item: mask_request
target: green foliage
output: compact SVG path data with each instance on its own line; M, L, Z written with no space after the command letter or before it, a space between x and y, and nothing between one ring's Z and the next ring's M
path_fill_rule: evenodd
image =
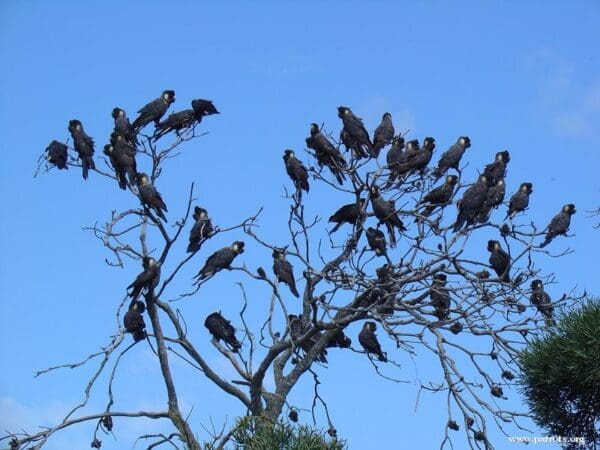
M294 425L281 420L274 422L262 417L253 417L247 416L239 419L232 433L232 441L236 450L342 450L346 448L345 443L333 438L328 438L320 431L304 425Z
M548 429L552 435L567 437L584 437L586 441L585 448L595 449L600 443L600 301L596 299L580 309L563 316L555 327L550 329L547 335L534 341L521 355L522 372L521 383L522 391L527 398L529 406L538 424ZM584 448L571 443L565 448Z

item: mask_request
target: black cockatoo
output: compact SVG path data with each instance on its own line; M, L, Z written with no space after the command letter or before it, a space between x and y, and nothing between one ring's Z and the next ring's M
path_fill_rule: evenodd
M292 264L286 259L285 254L285 250L278 249L274 249L272 255L274 259L273 270L279 282L285 283L289 288L292 293L295 297L299 297L299 294L296 288L296 284Z
M232 352L238 352L242 345L235 336L235 330L229 321L222 316L220 312L214 312L206 317L204 324L210 333L217 342L221 340L231 347Z
M290 334L291 341L295 343L305 334L310 331L312 327L310 324L307 328L303 327L302 322L300 317L293 314L288 315ZM308 353L322 335L322 333L318 331L309 338L304 340L300 345L300 346L305 353ZM323 349L316 357L315 360L322 363L327 363L327 350Z
M397 243L394 230L396 228L401 232L407 231L402 221L397 214L394 203L395 202L386 200L380 195L379 187L376 185L372 185L370 190L371 194L371 200L375 216L379 219L379 222L385 224L389 235L390 243L393 247Z
M198 251L203 241L211 237L214 232L214 228L210 218L206 209L196 206L194 209L193 218L195 221L190 232L187 250L188 253Z
M435 148L435 139L431 137L426 137L421 148L417 147L409 146L405 155L405 161L397 166L397 172L399 176L406 176L419 171L423 172L432 158L433 151Z
M489 240L488 242L487 249L490 253L489 262L492 267L496 273L498 277L500 277L502 281L506 282L510 282L509 270L510 262L510 256L502 248L500 244L497 240Z
M329 233L333 233L339 229L343 223L348 223L356 225L356 224L364 213L363 209L364 207L365 199L361 198L358 203L353 203L344 205L337 210L329 219L329 222L337 224L334 227Z
M138 173L137 177L139 194L142 203L149 208L154 210L156 214L166 222L168 220L163 212L168 212L167 207L160 194L152 184L149 177L144 173Z
M68 149L67 145L63 143L56 140L53 140L46 149L46 158L49 163L55 166L59 169L68 169Z
M137 342L146 338L145 323L143 318L143 314L145 310L145 305L143 301L137 300L133 300L130 305L128 311L123 318L123 322L126 332L132 334L135 342Z
M387 362L387 357L382 351L380 344L375 334L376 328L376 323L371 321L366 321L364 324L362 329L358 336L359 342L363 348L367 353L372 353L378 356L379 361Z
M548 324L554 324L553 316L554 308L550 296L545 292L543 284L540 279L534 279L531 284L531 295L530 300L533 305L537 307L538 311L543 315L546 320Z
M368 157L369 156L374 157L376 156L368 133L361 119L355 115L350 108L341 105L338 109L338 117L343 121L343 127L340 134L341 140L347 148L353 150L356 158Z
M230 268L232 262L238 255L244 252L244 241L234 241L231 246L222 248L211 255L206 261L204 265L196 276L197 280L196 284L200 281L213 276L221 270Z
M114 133L119 134L125 137L126 141L132 144L137 144L137 139L135 131L128 118L125 111L121 108L115 107L111 114L114 120Z
M129 185L131 186L135 185L137 178L136 150L135 145L128 142L123 134L115 133L111 133L112 157L119 168L125 173L126 173L129 180Z
M454 189L458 181L458 177L454 175L447 175L444 184L433 189L424 196L420 203L421 204L427 204L427 207L419 214L422 216L427 217L439 206L443 207L450 203L454 193Z
M150 291L156 287L160 281L161 267L160 262L151 257L146 256L142 259L143 271L137 275L136 279L126 288L131 290L128 295L134 300L136 300L142 292L142 290Z
M93 158L94 150L94 140L84 132L82 123L78 119L74 119L69 122L68 129L74 142L74 147L77 152L82 165L82 175L84 179L87 179L89 170L95 170L95 163Z
M469 136L462 136L458 138L457 142L450 147L447 151L443 153L438 162L437 167L434 171L433 174L437 179L444 175L450 168L452 168L458 171L459 169L460 162L465 151L471 146L471 142Z
M562 207L561 212L554 216L548 226L544 242L540 246L544 247L550 243L556 236L561 235L566 235L567 232L570 226L571 216L576 213L576 209L574 204L568 204Z
M135 120L133 124L133 127L136 133L142 128L151 122L155 122L156 127L164 114L165 114L169 107L175 100L175 91L171 90L164 90L160 97L157 98L148 103L138 111L139 115Z
M517 213L524 211L528 207L530 194L533 192L532 183L525 182L521 184L519 190L511 196L509 203L509 207L505 219L508 218L513 219Z
M211 101L202 99L197 99L192 101L192 109L188 109L170 114L165 120L159 122L156 126L156 132L154 136L155 141L159 139L168 133L174 131L178 136L180 131L191 127L196 123L200 123L205 116L219 113Z
M506 173L506 167L510 159L510 155L508 151L501 151L496 153L495 160L493 163L486 165L483 174L486 178L489 187L496 185L497 181L504 178Z
M105 144L103 152L106 156L108 156L111 164L115 172L115 174L118 184L121 189L125 190L127 186L127 181L126 174L122 167L121 168L114 156L114 148L112 144Z
M311 123L310 136L306 140L307 147L315 150L315 156L320 167L327 166L331 172L336 178L337 182L341 185L345 179L344 171L347 165L346 161L338 149L334 147L332 143L321 133L319 126L315 123Z
M376 158L378 157L381 150L387 145L391 143L394 137L395 131L392 121L391 113L387 112L383 114L381 122L379 126L375 129L373 141L373 153Z
M477 181L470 187L466 190L462 198L457 204L459 212L453 230L455 232L459 231L466 222L467 226L474 224L486 200L488 187L486 177L482 174Z
M382 256L387 255L385 234L381 230L371 227L366 230L366 237L370 248L374 251L377 256Z
M299 195L301 195L301 189L309 193L308 171L301 161L296 158L294 152L288 148L284 153L283 159L284 159L286 171L293 182Z
M503 202L505 195L505 181L499 178L494 186L489 187L486 195L486 199L478 215L478 223L485 223L489 220L491 213L492 209L497 208Z
M430 288L429 295L432 305L435 309L435 314L438 320L443 320L448 319L451 300L450 295L446 287L447 277L444 273L438 273L433 276L433 280Z

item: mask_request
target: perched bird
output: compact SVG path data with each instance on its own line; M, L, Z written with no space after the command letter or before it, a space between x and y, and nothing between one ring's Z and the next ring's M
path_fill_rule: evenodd
M152 257L145 256L142 261L143 269L144 269L128 287L127 285L127 290L131 289L128 295L134 300L136 300L142 292L142 290L150 291L158 285L160 279L161 269L161 264Z
M456 321L451 325L450 330L451 332L456 335L460 333L463 329L464 328L462 324L458 321Z
M204 99L196 99L191 101L192 108L196 114L200 123L201 119L200 118L208 115L221 114L214 105L212 101Z
M156 141L173 130L179 137L180 132L191 127L196 121L195 113L192 108L180 111L171 113L165 120L161 121L156 124L156 130L152 140Z
M213 276L218 272L224 269L230 269L231 264L238 255L244 252L244 241L234 241L231 246L220 249L215 252L208 258L203 266L195 277L198 279L197 283L200 281Z
M295 297L299 298L299 294L297 290L293 271L293 267L291 263L286 260L285 254L285 250L278 249L274 249L272 255L274 259L273 270L279 282L285 283L289 288L292 293Z
M498 277L500 277L502 281L506 282L510 282L509 270L510 262L510 257L501 247L500 243L496 240L489 240L487 246L487 250L490 252L489 263L496 273Z
M572 215L576 213L575 204L568 204L562 207L561 212L554 216L548 226L544 242L540 246L544 247L550 243L556 236L561 235L566 235L569 228Z
M135 343L146 338L145 323L142 315L145 310L145 305L143 301L133 300L130 305L128 310L123 319L124 327L127 333L132 333Z
M67 145L63 143L56 140L53 140L46 149L46 158L48 162L54 165L59 169L68 169L67 160L68 162L68 149Z
M154 210L158 216L167 222L167 219L164 212L168 212L167 207L160 194L152 184L149 177L144 173L138 173L137 177L139 194L142 204L149 208Z
M386 161L390 170L394 170L396 166L405 162L405 152L403 152L405 145L405 141L402 136L398 135L393 137L392 141L392 145L386 156Z
M208 214L207 210L198 206L195 206L193 216L195 222L190 231L189 240L189 244L186 252L191 253L199 250L203 241L211 237L214 232L214 228Z
M291 342L298 341L301 337L312 329L310 325L307 330L304 328L300 317L296 315L290 314L288 316ZM323 335L318 331L308 339L306 339L299 345L305 353L308 353L320 338ZM323 349L316 357L315 360L322 363L327 363L327 350Z
M384 186L384 190L391 186L394 182L400 178L404 179L410 170L407 164L409 157L412 156L418 155L421 150L418 139L407 141L406 146L406 151L397 153L397 160L392 165L390 174L388 180Z
M377 256L387 255L385 234L381 230L371 227L366 230L366 237L370 248L374 251Z
M553 315L554 307L552 306L552 302L550 296L545 292L543 284L540 279L534 279L531 284L531 291L532 291L530 299L532 305L536 306L538 310L550 324L554 324Z
M506 173L506 166L510 160L510 155L508 151L501 151L496 153L495 160L493 163L486 165L483 174L486 178L489 187L496 185L497 181L504 178Z
M490 272L484 269L483 270L476 273L477 278L481 280L489 279L490 277Z
M330 347L349 348L351 345L351 339L345 335L342 329L337 328L336 327L328 340L326 347Z
M486 200L488 187L486 176L480 175L478 181L466 190L462 198L458 203L458 210L459 210L456 222L453 228L454 233L455 232L459 231L466 222L467 226L474 224Z
M114 162L118 165L120 169L126 173L129 180L129 185L132 186L136 183L137 178L136 149L134 145L130 144L122 134L116 133L111 133L111 145L113 146L112 157L114 158Z
M375 129L373 141L373 152L375 157L377 158L381 150L387 145L391 143L394 137L395 130L392 121L391 113L387 112L383 114L381 122L379 126Z
M377 279L373 288L370 300L370 304L377 304L382 305L383 306L377 309L380 314L393 314L396 296L400 290L400 286L397 279L396 275L391 267L387 263L376 269Z
M493 385L490 390L491 393L494 397L501 398L503 397L503 391L501 386L497 385ZM479 439L477 438L475 439L486 441L485 436L483 436L483 437Z
M380 314L389 314L393 313L393 308L395 301L396 295L399 291L399 287L394 272L387 263L376 269L377 278L371 281L370 285L354 299L353 307L358 308L366 308L377 311Z
M331 172L336 178L337 182L341 185L345 179L344 171L347 165L346 161L341 154L325 136L321 132L318 125L316 123L312 123L310 129L310 136L306 140L307 147L315 150L315 156L320 167L327 166Z
M460 162L464 153L471 145L470 138L467 136L462 136L458 138L457 142L450 147L447 151L443 153L438 162L437 167L434 171L433 174L437 179L444 175L451 167L457 171L459 170Z
M309 193L308 173L306 168L301 161L296 158L294 152L288 149L284 151L283 158L285 163L286 171L289 176L293 182L295 186L297 191L301 194L301 189Z
M394 202L386 200L380 195L379 187L376 185L372 185L370 190L371 194L371 200L375 216L379 219L379 222L385 224L389 235L391 245L395 246L397 241L394 232L394 228L397 228L401 233L407 230L396 212Z
M435 148L435 139L431 137L426 137L421 148L418 147L418 143L413 147L412 145L407 149L405 162L398 165L397 172L400 176L407 176L415 172L424 170L429 163L432 157L433 151Z
M479 223L485 223L489 220L491 213L492 209L497 208L503 202L505 195L505 181L501 178L496 181L496 185L489 187L486 195L486 199L483 205L478 214L478 218L477 219Z
M450 203L454 193L454 189L458 181L458 177L454 175L447 175L444 184L433 189L425 195L419 204L428 204L428 206L419 214L424 217L427 217L439 206L443 207Z
M510 381L514 379L515 377L515 376L511 371L507 370L503 370L502 375L501 373L502 378L504 378Z
M138 111L139 115L135 120L133 124L133 127L136 133L140 131L144 127L151 122L155 121L155 126L158 126L160 120L166 112L171 104L175 101L175 91L171 90L164 90L161 96L153 100L144 106Z
M222 316L220 312L214 312L206 317L204 324L210 333L217 342L222 340L229 346L233 352L238 352L242 345L235 336L235 330L231 323Z
M116 178L119 186L121 189L125 190L127 186L127 180L125 171L119 164L116 160L114 153L114 148L112 144L105 144L103 152L106 156L108 156L112 166L115 171Z
M519 189L516 193L511 196L509 203L509 207L505 219L508 218L513 219L517 213L524 211L528 207L529 203L529 196L533 191L532 187L532 183L525 182L521 184Z
M329 233L333 233L339 229L343 223L348 223L356 225L357 223L364 214L363 208L364 210L365 199L361 198L358 203L353 203L344 205L337 210L329 219L329 222L337 224L334 227Z
M137 144L137 137L135 131L128 118L125 111L121 108L115 107L112 111L111 115L114 120L114 133L119 134L125 137L126 141L132 144Z
M172 131L174 131L179 136L180 131L191 127L196 123L200 123L205 115L219 114L219 112L214 106L212 102L204 99L197 99L192 101L192 109L188 109L170 114L167 119L159 122L156 126L156 132L154 138L155 141Z
M434 313L440 321L448 318L450 311L449 311L451 302L450 295L446 287L447 277L444 273L438 273L433 276L433 280L430 288L429 295L431 302L435 309Z
M399 175L398 169L406 162L408 151L403 151L405 144L404 138L400 136L395 136L392 141L392 145L386 156L386 161L390 171L388 179L384 187L385 188L390 186L398 179ZM414 148L415 142L418 147L418 141L414 140L409 141L409 148Z
M340 134L341 140L347 148L352 149L357 158L372 156L370 157L376 157L373 147L373 145L361 119L354 115L354 114L350 108L341 105L338 109L338 117L343 121L343 127Z
M376 327L376 323L371 321L366 321L364 324L362 329L358 336L359 342L363 348L367 353L372 353L378 356L379 361L387 362L387 358L385 353L383 353L381 347L375 334Z
M95 170L95 163L93 159L94 149L94 140L84 132L82 123L77 118L69 121L68 129L74 142L74 147L77 152L82 164L82 174L84 179L87 179L89 169Z

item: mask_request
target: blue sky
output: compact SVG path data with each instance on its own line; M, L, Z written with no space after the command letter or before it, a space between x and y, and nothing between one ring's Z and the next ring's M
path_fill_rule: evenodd
M0 374L0 429L53 424L80 398L89 369L56 373L33 380L35 370L81 358L108 341L115 328L115 308L139 266L131 263L123 270L106 267L104 247L81 227L108 219L111 210L131 207L134 199L94 173L85 183L76 169L32 178L38 157L52 139L67 140L67 121L78 117L96 140L98 153L112 130L111 109L117 105L133 112L167 88L178 93L174 109L187 108L192 98L212 98L222 115L206 118L201 127L210 134L189 144L181 157L170 162L158 185L173 217L182 215L190 182L196 182L196 195L219 226L233 225L264 206L260 232L284 245L288 205L281 195L289 183L281 157L284 148L293 148L301 156L310 122L322 123L335 134L340 129L335 107L348 104L373 131L384 111L391 111L397 130L407 130L417 139L432 134L439 145L434 160L460 135L468 134L474 144L468 153L471 177L503 147L511 151L507 191L511 193L526 179L535 183L531 210L521 220L546 224L565 202L578 205L571 229L576 238L557 241L557 249L572 248L575 252L563 258L539 261L546 271L556 273L558 283L548 289L555 298L572 289L600 293L593 250L599 248L600 234L585 211L600 207L600 183L596 175L600 164L600 62L598 53L600 10L597 2L451 2L261 2L256 4L211 2L57 2L5 1L0 6L0 87L2 221L0 225L0 355L5 368ZM438 446L443 434L444 398L422 394L417 410L415 384L393 384L373 377L372 367L364 357L333 352L329 369L318 369L335 424L352 449ZM198 430L242 414L243 410L181 363L176 363L185 404ZM119 387L124 407L158 409L165 403L150 350L138 345L123 363ZM205 343L209 359L228 370L209 344L202 322L206 314L218 309L232 318L240 308L239 273L225 274L182 307L195 325L189 333ZM315 187L306 198L311 212L327 216L346 200ZM114 429L119 441L106 436L104 448L123 448L143 425L122 422ZM81 427L48 443L51 450L88 442L89 428ZM427 379L434 366L406 361L399 375L406 380ZM270 255L249 246L242 259L250 266L271 266ZM310 407L310 383L303 383L292 399L300 407ZM222 247L239 236L234 233L208 245L206 252ZM249 292L256 305L268 305L265 293L257 289ZM205 259L201 254L182 276L191 276ZM495 432L499 448L519 448ZM521 407L517 391L511 390L511 406ZM99 390L94 401L101 406L104 392ZM383 346L391 351L394 343L382 339Z

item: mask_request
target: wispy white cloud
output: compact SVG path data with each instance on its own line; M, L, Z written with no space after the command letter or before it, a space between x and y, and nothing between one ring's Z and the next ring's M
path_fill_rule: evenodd
M68 410L66 404L59 402L54 402L42 407L37 406L33 407L23 405L11 397L0 397L0 429L11 431L23 429L33 429L39 426L47 426L53 424Z
M560 137L590 138L600 136L597 124L600 123L600 73L590 78L589 74L581 73L582 68L574 66L569 59L561 55L551 48L547 46L528 58L527 67L533 73L537 83L537 91L536 106L541 115L547 122L553 133Z
M53 402L43 405L25 405L10 397L0 397L0 429L3 435L6 432L21 432L25 431L32 434L40 431L40 427L52 426L57 424L72 407L64 402ZM84 435L79 429L71 431L62 432L51 438L45 448L49 450L55 450L67 448L88 448L90 442L89 437Z

